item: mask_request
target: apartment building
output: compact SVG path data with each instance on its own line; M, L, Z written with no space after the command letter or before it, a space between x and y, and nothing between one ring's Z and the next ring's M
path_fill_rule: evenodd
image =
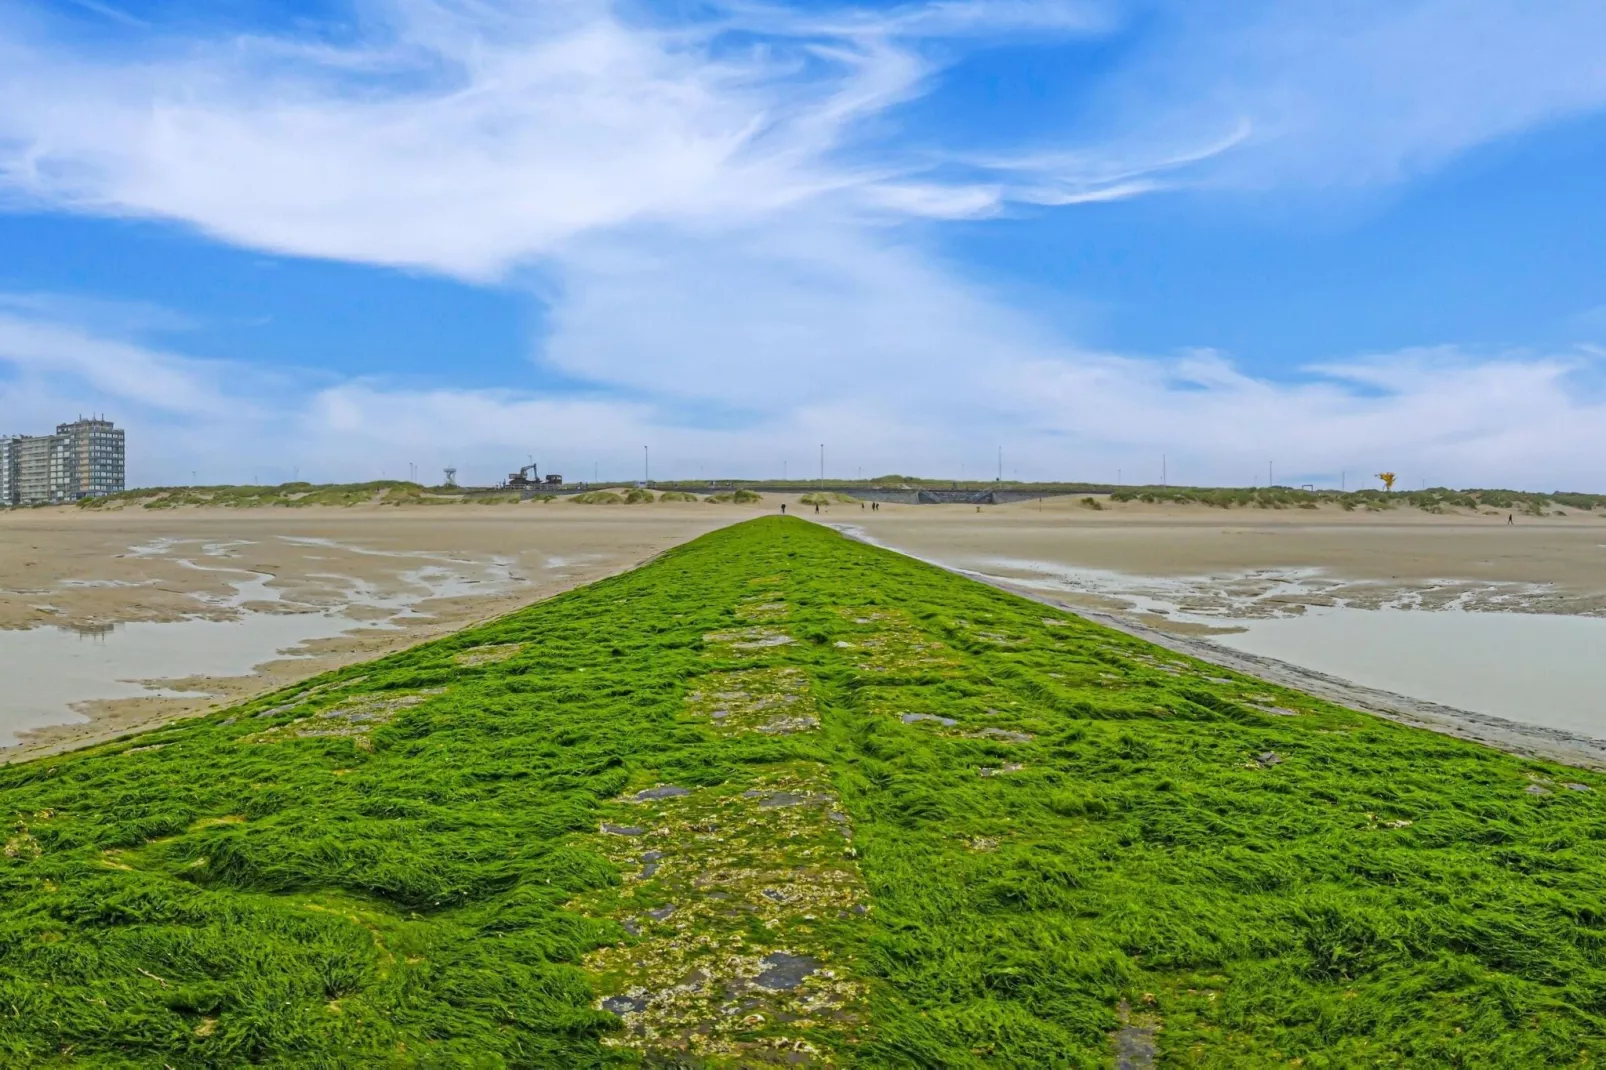
M125 433L106 419L80 419L74 422L59 424L54 435L20 435L0 438L0 505L29 505L67 502L121 491L125 486Z

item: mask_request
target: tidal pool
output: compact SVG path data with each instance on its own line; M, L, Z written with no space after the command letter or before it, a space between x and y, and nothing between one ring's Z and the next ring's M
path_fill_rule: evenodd
M248 613L233 621L194 619L172 622L130 622L83 630L56 627L0 632L0 664L6 665L11 679L0 701L0 746L16 745L20 731L89 720L74 708L90 701L180 694L159 686L159 681L197 676L241 676L310 640L337 636L361 624L340 613L315 612L286 614Z
M221 574L229 593L193 595L211 609L234 610L234 619L115 623L91 628L41 627L19 631L0 631L0 665L7 667L7 686L0 694L0 747L16 745L22 731L88 721L81 707L95 701L187 695L165 684L194 677L236 677L249 675L266 662L295 657L304 643L339 636L357 629L401 629L406 622L430 616L417 606L427 600L496 594L522 581L507 557L473 561L438 554L371 551L320 540L282 538L287 542L317 543L377 556L423 559L419 567L399 570L389 586L331 573L316 576L344 592L330 605L287 604L272 574L212 563L238 543L204 543L201 560L174 556L173 551L198 540L165 539L129 549L132 557L168 556L185 568ZM65 581L69 585L95 584L93 579ZM298 612L263 612L273 605Z
M1244 631L1212 636L1209 641L1253 654L1270 657L1372 687L1527 724L1560 729L1595 738L1606 738L1606 618L1524 613L1334 608L1312 608L1300 616L1234 621Z

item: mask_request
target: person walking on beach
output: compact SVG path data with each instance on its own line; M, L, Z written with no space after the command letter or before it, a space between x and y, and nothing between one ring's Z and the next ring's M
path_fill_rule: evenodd
M786 515L786 504L783 502L780 507L782 515Z
M1514 525L1514 514L1508 514L1508 526Z

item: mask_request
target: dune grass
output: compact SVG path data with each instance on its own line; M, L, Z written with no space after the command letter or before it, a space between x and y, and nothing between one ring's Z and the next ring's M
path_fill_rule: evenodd
M625 1065L1109 1066L1117 1049L1157 1047L1161 1064L1209 1066L1587 1066L1606 1049L1606 778L1412 730L1215 668L800 521L770 516L718 531L624 574L431 643L191 721L69 755L0 768L0 1065L585 1066Z
M720 492L708 496L704 500L711 504L755 504L763 502L762 494L743 488L734 491Z
M234 508L288 507L347 507L357 505L503 504L520 501L519 493L469 493L458 487L429 488L408 481L384 480L350 484L314 484L300 481L276 485L224 485L181 487L137 488L106 495L81 499L74 504L85 510L115 510L132 507L157 510L200 506Z
M1119 488L1109 496L1116 502L1137 501L1148 503L1200 504L1220 508L1313 509L1325 504L1335 504L1347 511L1379 512L1402 506L1437 514L1464 512L1518 512L1530 516L1565 515L1561 506L1587 513L1606 505L1606 495L1561 492L1543 493L1500 490L1456 490L1442 487L1386 492L1377 488L1351 491L1308 490L1279 486L1252 488L1152 487Z

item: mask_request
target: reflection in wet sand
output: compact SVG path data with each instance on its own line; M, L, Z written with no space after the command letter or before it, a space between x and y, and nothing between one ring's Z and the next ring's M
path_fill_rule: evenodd
M385 594L372 583L336 575L324 577L346 591L346 598L332 607L287 606L271 574L178 560L186 568L229 574L230 595L195 594L196 600L208 607L236 610L235 620L195 619L166 622L73 622L63 626L0 632L0 663L30 666L27 675L12 678L0 715L0 746L15 745L21 732L89 719L77 708L88 702L137 698L193 696L195 678L249 676L266 661L307 656L306 644L363 628L401 628L403 621L427 617L417 603L475 593L496 594L515 582L505 561L459 561L456 568L433 565L402 573L400 593ZM160 549L148 550L145 556L170 551L179 543L169 539Z
M1606 738L1606 643L1606 618L1524 613L1331 608L1311 610L1301 616L1244 621L1241 633L1215 636L1213 641L1243 651L1277 659L1369 686L1455 707L1596 738Z

